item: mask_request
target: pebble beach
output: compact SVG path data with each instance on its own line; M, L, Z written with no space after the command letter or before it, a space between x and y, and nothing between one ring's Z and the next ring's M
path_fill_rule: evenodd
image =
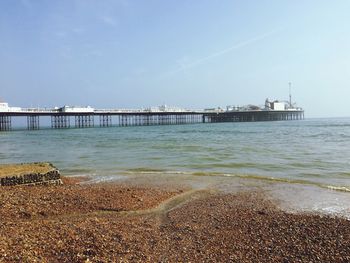
M119 183L111 183L81 184L79 179L64 179L64 185L3 187L1 191L0 222L0 262L350 262L350 221L340 217L306 213L290 213L280 210L272 200L259 191L243 191L235 193L174 187L144 187Z

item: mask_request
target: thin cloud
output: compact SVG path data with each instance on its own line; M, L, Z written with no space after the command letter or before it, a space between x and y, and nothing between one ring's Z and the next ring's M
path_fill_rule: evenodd
M247 40L237 43L234 45L228 48L213 53L207 56L201 58L189 63L183 64L185 63L181 63L180 68L178 68L165 74L164 78L165 77L170 76L180 72L184 72L188 69L190 69L196 67L205 63L208 61L221 56L225 54L233 51L250 45L267 38L281 31L281 29L277 29L263 34Z
M67 36L67 32L65 31L58 31L54 32L54 35L58 38L65 38Z
M101 16L100 18L102 21L103 22L107 25L114 27L116 27L118 25L118 21L114 18L113 17L104 15L105 16Z
M87 30L85 28L79 27L75 27L74 29L73 27L71 31L76 34L81 34L85 32Z
M30 8L28 9L32 8L32 2L29 0L22 0L20 1L21 3L25 8Z
M73 58L72 51L72 50L71 46L67 45L62 45L60 48L59 54L62 58L66 59L70 59Z

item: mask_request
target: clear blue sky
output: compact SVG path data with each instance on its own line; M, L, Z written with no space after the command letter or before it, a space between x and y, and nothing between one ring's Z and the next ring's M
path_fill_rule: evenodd
M265 0L247 1L223 0L219 1L205 0L56 0L0 0L0 97L14 106L38 106L89 105L96 107L125 107L130 108L155 106L163 104L193 108L246 104L263 104L265 99L288 99L288 82L292 82L294 100L305 109L308 117L350 116L350 0L313 0L303 1Z

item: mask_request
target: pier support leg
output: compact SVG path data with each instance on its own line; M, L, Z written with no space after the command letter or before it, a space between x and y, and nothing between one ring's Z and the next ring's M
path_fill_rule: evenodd
M56 116L51 116L51 127L55 129L59 129L68 128L70 127L70 120L69 116L59 115L54 115Z
M128 126L126 124L126 120L124 115L120 115L119 118L119 126Z
M94 127L94 116L92 115L79 115L75 116L75 127L78 128L83 128Z
M99 117L100 123L100 127L110 127L112 124L112 119L111 115L100 115Z
M0 116L0 131L7 131L11 130L11 117L9 116Z
M27 116L27 129L30 130L38 130L39 128L39 116Z

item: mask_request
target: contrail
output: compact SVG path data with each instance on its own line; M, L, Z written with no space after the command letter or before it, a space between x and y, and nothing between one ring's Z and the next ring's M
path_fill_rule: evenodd
M182 64L181 67L175 70L169 72L163 77L169 76L188 69L193 68L204 63L205 62L212 59L223 55L234 50L244 47L259 41L279 32L282 29L278 29L263 34L247 40L238 43L230 47L220 51L218 51L214 53L187 64Z

